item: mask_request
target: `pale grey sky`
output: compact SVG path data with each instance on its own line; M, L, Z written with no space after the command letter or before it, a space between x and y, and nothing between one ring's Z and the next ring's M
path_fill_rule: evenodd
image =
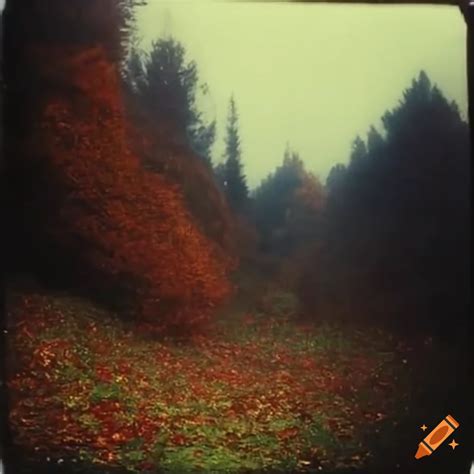
M242 157L249 183L253 187L280 163L287 140L300 153L308 168L324 179L334 163L347 161L351 142L358 133L364 136L371 124L378 125L380 117L386 109L394 106L415 75L423 68L449 97L457 101L465 117L467 106L467 82L465 76L465 23L457 8L428 6L392 6L262 3L230 3L207 0L172 1L149 0L149 5L138 10L138 26L144 48L165 32L169 32L184 44L190 58L197 62L201 80L209 85L210 95L205 104L207 112L218 120L218 140L214 148L214 156L218 161L224 147L222 143L229 96L234 93L240 115L242 148Z

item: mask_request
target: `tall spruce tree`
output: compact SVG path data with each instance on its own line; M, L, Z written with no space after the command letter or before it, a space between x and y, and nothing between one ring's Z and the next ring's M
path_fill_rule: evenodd
M150 54L145 54L136 47L131 50L124 73L128 88L139 100L143 109L148 111L151 118L158 124L165 122L172 125L174 129L204 161L210 164L212 149L215 139L215 121L207 122L197 107L198 90L205 94L209 93L206 84L199 87L199 79L196 62L186 60L186 50L180 42L170 36L153 42Z
M245 176L243 172L243 166L241 160L241 151L238 119L238 115L234 97L230 97L229 108L227 125L225 143L225 151L224 155L225 159L224 176L224 188L230 205L236 211L243 211L248 199L248 189Z
M350 159L350 165L357 166L363 162L367 157L367 148L365 142L358 135L352 143L352 149Z

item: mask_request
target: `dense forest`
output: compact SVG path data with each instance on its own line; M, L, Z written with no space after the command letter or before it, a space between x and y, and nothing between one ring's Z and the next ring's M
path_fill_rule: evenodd
M470 156L469 125L457 106L422 69L408 81L395 106L380 112L382 129L368 123L366 136L355 136L345 163L335 164L324 182L310 170L304 157L289 143L281 152L281 164L253 189L247 182L241 126L245 121L230 83L223 155L216 159L217 124L200 110L199 95L209 93L198 68L177 36L157 37L148 50L140 48L134 11L142 3L137 0L48 1L7 2L3 16L4 146L7 204L7 264L8 394L13 445L24 453L14 472L54 468L87 473L98 466L130 472L342 472L355 468L383 472L427 472L389 445L412 450L422 438L415 424L435 426L452 409L469 425L466 398L470 392L459 393L454 387L467 386L467 327L470 294L469 223ZM459 458L444 456L429 468L466 465L467 448Z

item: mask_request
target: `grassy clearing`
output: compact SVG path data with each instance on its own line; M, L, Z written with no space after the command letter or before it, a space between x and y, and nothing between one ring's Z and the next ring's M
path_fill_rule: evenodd
M287 295L276 297L267 306L268 313L246 314L238 311L218 323L208 334L185 344L139 338L111 315L79 300L68 297L31 293L19 295L10 303L11 338L12 370L9 384L13 401L11 416L16 442L27 449L55 459L66 457L141 472L159 469L163 472L246 472L267 470L289 472L364 465L372 457L365 444L366 434L395 416L402 400L396 398L394 383L401 384L411 376L388 334L377 331L360 332L331 325L299 326L287 319L295 302Z

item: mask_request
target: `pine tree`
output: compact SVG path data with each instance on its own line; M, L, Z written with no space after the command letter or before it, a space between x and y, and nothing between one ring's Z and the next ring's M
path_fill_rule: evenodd
M356 166L364 162L367 156L367 148L365 142L358 135L353 142L352 146L352 150L350 158L350 164Z
M169 36L153 42L151 52L146 55L135 47L130 54L125 69L124 75L128 87L138 99L143 108L158 125L165 123L170 124L173 128L191 148L197 155L210 165L212 149L215 139L215 121L207 122L197 107L197 95L199 80L197 66L194 61L186 61L186 50L180 42ZM199 90L206 94L207 86L202 86Z
M241 150L239 132L238 115L233 95L230 100L225 143L225 156L224 183L226 193L229 203L234 210L239 211L243 211L248 199L248 188L246 182L246 178L243 172L243 166L241 160Z
M420 328L427 319L442 333L453 314L462 315L467 308L469 280L469 129L456 104L446 98L422 70L403 93L399 104L382 116L383 134L372 127L368 133L366 143L359 137L354 141L349 167L334 168L328 179L328 205L326 215L326 261L317 271L315 263L319 256L316 251L305 278L314 282L305 297L310 304L316 304L321 295L316 294L317 278L328 278L328 286L352 299L355 307L360 304L361 316L367 317L366 301L370 298L379 298L384 308L391 306L396 320L403 324L420 320ZM380 314L374 306L370 317L376 317ZM344 288L339 282L345 279Z
M225 162L220 162L213 167L213 170L216 182L221 191L225 193L226 171L225 172L226 169Z
M124 80L124 84L127 92L133 95L138 94L145 86L145 71L141 53L137 47L132 46L128 57L121 72Z
M327 177L326 182L326 188L329 194L331 195L336 192L338 192L340 188L343 184L346 173L346 169L345 165L338 163L332 167Z
M384 145L384 140L382 136L374 126L371 126L367 135L367 151L368 155L372 158L378 157L382 153Z

